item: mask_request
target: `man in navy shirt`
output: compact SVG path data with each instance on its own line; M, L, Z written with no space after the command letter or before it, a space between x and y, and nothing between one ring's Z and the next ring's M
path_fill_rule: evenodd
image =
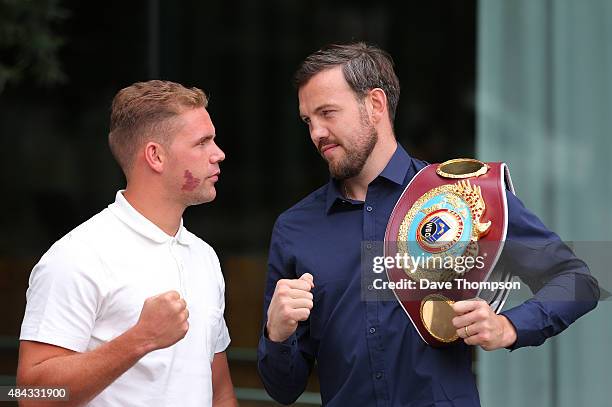
M301 119L308 125L312 141L329 166L331 180L278 217L272 235L264 306L265 321L258 351L258 368L268 393L279 402L289 404L297 399L306 386L313 364L317 361L323 404L334 406L480 406L479 398L471 365L471 344L489 350L538 345L560 332L579 317L595 307L599 290L587 267L509 191L507 240L523 248L512 255L507 263L535 293L534 298L497 316L484 300L459 301L452 306L457 315L452 321L461 339L444 348L432 348L422 340L397 301L365 301L362 295L362 242L382 242L391 211L408 183L426 163L411 157L395 140L393 124L400 89L390 56L380 49L361 43L328 46L307 57L296 74Z

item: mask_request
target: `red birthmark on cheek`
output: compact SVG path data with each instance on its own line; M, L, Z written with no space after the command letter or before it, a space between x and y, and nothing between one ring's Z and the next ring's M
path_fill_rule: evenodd
M201 180L198 178L193 177L192 173L188 170L185 170L184 176L185 180L185 182L183 186L182 185L182 190L187 191L192 191L200 184Z

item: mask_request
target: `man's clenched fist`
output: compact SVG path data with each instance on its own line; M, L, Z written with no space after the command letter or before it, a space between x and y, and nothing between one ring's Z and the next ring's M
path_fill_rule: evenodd
M189 326L188 320L189 314L185 300L181 298L179 293L175 291L170 291L146 299L143 306L139 319L134 328L141 334L151 350L166 348L174 344L183 338L187 333Z
M305 321L309 317L313 304L313 297L311 290L314 286L313 277L310 273L305 273L298 279L282 279L278 281L267 313L268 318L266 327L269 339L274 342L281 342L285 340L289 337L296 331L299 321Z

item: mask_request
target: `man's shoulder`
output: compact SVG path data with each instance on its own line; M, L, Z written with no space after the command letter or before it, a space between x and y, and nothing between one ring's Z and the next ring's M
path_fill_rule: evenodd
M77 226L59 240L74 242L74 244L96 245L107 238L116 239L116 233L112 232L116 230L117 220L107 207L84 222Z
M62 274L67 275L74 275L74 273L79 273L93 275L100 264L98 249L96 242L98 241L104 228L107 228L112 220L108 215L105 209L73 229L54 243L42 256L34 269L39 275L43 270L52 271L55 276Z

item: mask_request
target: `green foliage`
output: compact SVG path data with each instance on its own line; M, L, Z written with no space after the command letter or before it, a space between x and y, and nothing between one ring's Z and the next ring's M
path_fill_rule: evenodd
M63 43L63 38L54 31L60 23L68 17L68 12L60 7L60 0L0 0L0 94L7 84L17 84L26 79L34 79L38 85L50 86L62 83L66 81L58 54L59 50Z

